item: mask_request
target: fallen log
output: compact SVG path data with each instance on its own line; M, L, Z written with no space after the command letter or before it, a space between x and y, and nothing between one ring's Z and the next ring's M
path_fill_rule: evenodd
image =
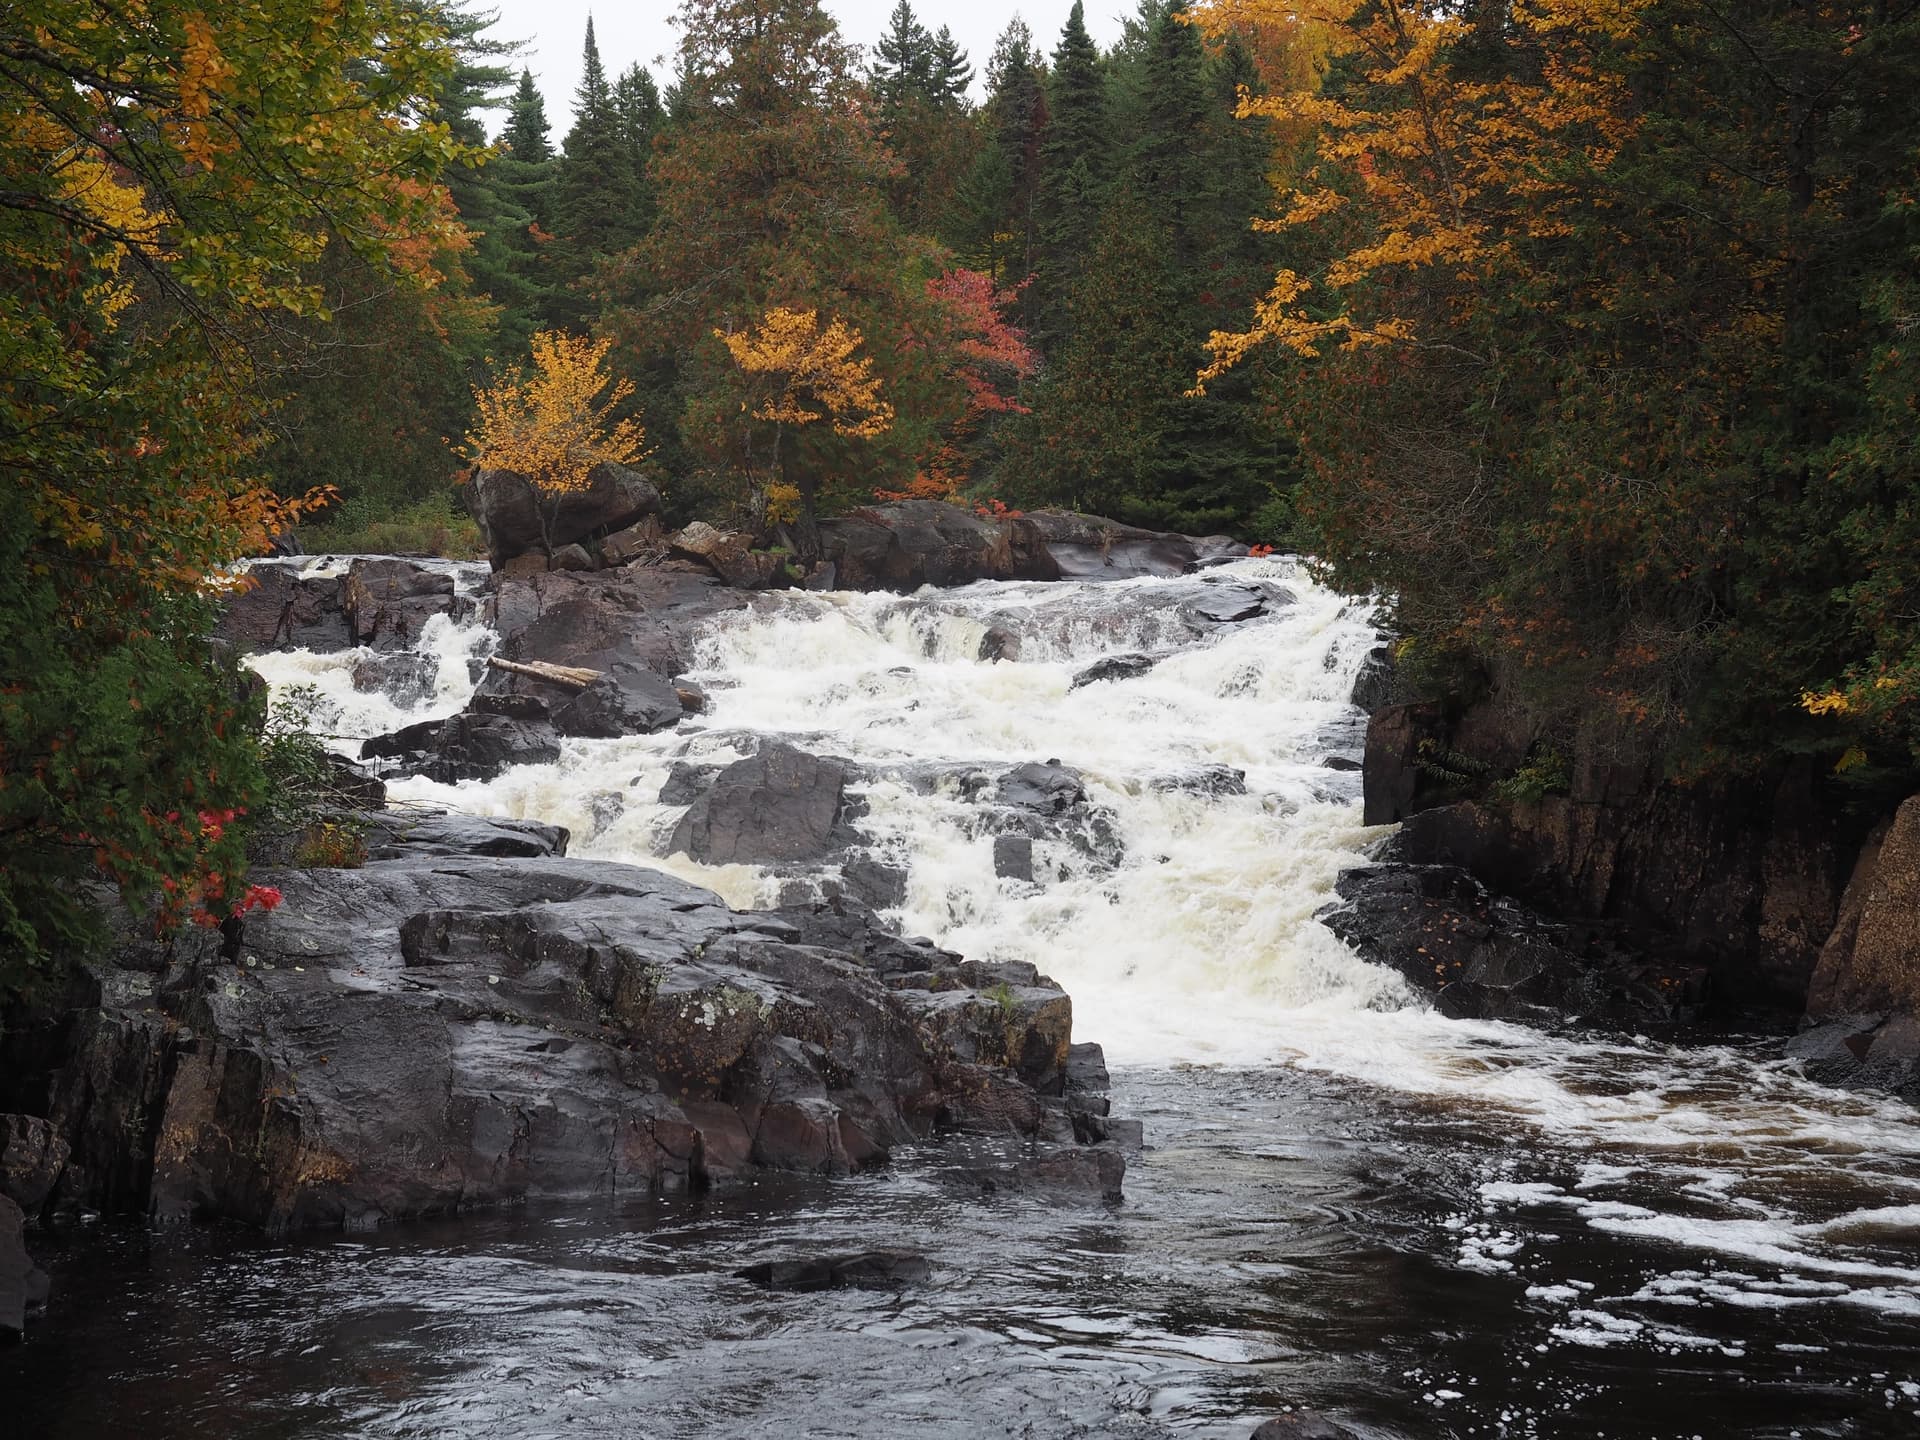
M501 671L531 678L573 689L583 689L603 677L604 672L588 668L563 666L544 662L519 662L496 657L488 657L487 666Z

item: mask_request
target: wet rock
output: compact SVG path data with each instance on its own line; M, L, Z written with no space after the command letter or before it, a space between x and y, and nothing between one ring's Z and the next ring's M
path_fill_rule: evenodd
M1836 1087L1884 1090L1920 1104L1920 1019L1905 1013L1876 1012L1833 1017L1814 1022L1787 1043L1787 1055L1801 1061L1808 1078Z
M562 735L593 738L616 738L627 735L652 733L678 724L685 712L678 690L669 680L633 662L622 662L585 687L571 700L554 710L552 725Z
M1209 626L1222 626L1244 622L1269 613L1274 597L1261 587L1218 580L1209 580L1201 586L1196 594L1181 603L1185 613Z
M1344 755L1327 755L1322 758L1321 763L1322 767L1333 771L1350 773L1363 770L1363 762Z
M1221 764L1208 764L1153 778L1149 783L1153 790L1165 792L1181 791L1208 796L1243 795L1247 793L1245 784L1246 772L1242 769Z
M361 817L368 829L368 859L385 860L410 856L563 857L566 853L570 838L567 828L534 821L433 811L406 810Z
M514 765L549 764L559 758L559 742L552 728L491 713L468 711L441 720L421 722L362 742L361 757L394 760L399 773L422 775L445 784L470 779L490 779Z
M16 1338L24 1332L29 1313L38 1311L45 1303L49 1289L46 1275L33 1262L26 1249L24 1237L24 1217L19 1205L4 1196L0 1196L0 1339Z
M1034 882L1033 855L1033 840L1027 836L1003 835L995 837L993 844L994 871L997 878L1018 880L1029 883Z
M1014 521L1016 547L1027 559L1020 578L1080 580L1097 580L1180 575L1192 567L1200 555L1193 539L1168 532L1149 531L1097 517L1054 511L1029 512Z
M813 592L830 592L839 588L837 566L831 561L822 560L815 563L808 571L802 583L802 589Z
M890 865L866 855L856 855L844 862L841 868L839 890L864 906L877 910L894 909L906 903L907 872L898 866Z
M1079 773L1052 760L1044 763L1028 762L1005 772L997 779L995 796L999 803L1048 815L1059 815L1087 804L1088 797Z
M376 818L394 831L391 855L356 870L264 871L286 898L273 912L251 914L214 948L174 956L164 974L91 972L39 1027L13 1024L0 1037L0 1075L51 1097L48 1121L72 1149L58 1189L65 1202L177 1219L218 1216L278 1228L367 1223L536 1197L600 1199L705 1186L773 1167L841 1175L883 1162L890 1147L963 1110L1025 1140L1071 1134L1062 1100L1043 1095L1022 1071L1059 1078L1061 1066L1024 1040L997 1042L1012 1064L993 1064L977 1036L965 1055L924 1011L931 990L895 990L887 975L944 971L942 1003L1001 1013L1009 998L978 989L992 974L1012 979L1020 1033L1065 1034L1067 999L1027 968L975 967L924 942L901 939L846 902L795 915L732 912L712 894L643 868L541 856L489 857L503 828L461 830L454 817ZM1032 1182L1086 1188L1067 1161L1053 1156Z
M1116 1204L1122 1202L1126 1160L1119 1147L1108 1145L1085 1146L1067 1145L1044 1148L1010 1165L977 1170L968 1178L985 1194L1010 1193L1034 1197L1054 1204Z
M838 831L845 799L846 769L838 762L813 756L784 744L770 744L753 756L726 766L691 806L674 831L668 848L709 864L764 864L822 859L845 841Z
M10 1200L28 1216L36 1215L56 1185L69 1153L68 1144L47 1119L19 1114L0 1115L0 1196Z
M1101 868L1113 868L1125 857L1112 812L1092 803L1078 772L1053 760L1042 763L1029 762L1002 773L993 783L986 824L1003 834L1061 841ZM963 782L962 793L978 799Z
M342 602L340 578L304 575L304 561L262 561L249 566L245 586L227 599L214 634L244 652L302 648L328 654L354 646Z
M410 708L420 703L435 692L438 676L438 663L433 657L409 649L371 655L355 664L351 674L353 688L364 693L376 693L384 695L400 708Z
M1157 662L1152 656L1134 653L1106 657L1074 675L1069 686L1070 691L1095 683L1135 678L1150 671Z
M1384 641L1370 650L1357 675L1351 695L1351 702L1370 716L1391 704L1402 703L1413 697L1404 693L1392 646Z
M356 558L340 581L341 603L354 644L389 651L404 651L415 643L428 620L439 614L464 615L472 605L456 596L453 575L400 558Z
M1568 1020L1631 1031L1666 1030L1696 1022L1704 1012L1710 982L1703 966L1627 954L1597 934L1583 934L1491 893L1462 868L1447 866L1388 864L1343 873L1334 887L1341 900L1318 917L1366 960L1395 969L1448 1016L1550 1025Z
M1003 661L1017 661L1021 658L1022 642L1018 634L1005 626L995 625L989 627L982 637L976 657L982 662Z
M722 766L695 764L684 761L674 761L656 799L660 805L691 805L707 792Z
M844 588L910 591L925 585L955 585L986 578L1013 578L1016 573L1009 522L983 518L957 506L930 500L912 500L862 508L846 516L817 522L822 556L835 566L839 582Z
M809 1292L841 1288L898 1288L926 1283L933 1270L925 1256L917 1252L890 1249L827 1257L808 1257L757 1263L734 1272L736 1276L769 1290Z
M501 636L497 653L503 658L609 671L628 663L672 679L695 665L695 636L718 616L748 605L750 596L725 586L704 568L678 561L582 575L558 572L514 578L497 577L489 618ZM483 680L482 693L537 693L564 703L565 695L494 670Z
M463 498L486 539L490 559L496 571L517 556L540 553L616 533L661 512L661 499L655 487L640 474L615 463L595 465L583 490L542 501L524 477L509 471L479 470L463 488Z

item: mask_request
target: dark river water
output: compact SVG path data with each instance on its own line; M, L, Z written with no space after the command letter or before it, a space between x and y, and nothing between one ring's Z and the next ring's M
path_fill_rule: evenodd
M771 734L858 765L865 853L908 874L898 924L980 960L1030 960L1074 996L1076 1038L1103 1042L1116 1076L1115 1112L1146 1124L1120 1207L1085 1209L979 1193L965 1153L936 1145L899 1153L885 1171L839 1182L786 1178L634 1211L532 1210L283 1243L205 1229L154 1234L101 1221L37 1240L57 1287L51 1315L0 1361L9 1433L58 1440L194 1437L1231 1437L1292 1406L1325 1412L1364 1436L1920 1437L1920 1113L1900 1103L1810 1085L1765 1042L1688 1047L1445 1021L1390 974L1360 962L1313 919L1339 875L1386 837L1360 825L1354 675L1376 639L1367 614L1278 556L1181 579L972 587L917 595L767 595L702 637L695 678L712 697L707 715L659 735L565 743L559 761L456 786L401 780L395 798L568 825L575 854L664 866L744 907L780 902L809 879L663 854L682 809L657 799L674 762L724 764ZM1001 877L975 805L933 775L1057 758L1078 770L1125 852L1116 863L1036 840L1034 882ZM356 652L259 656L271 684L315 686L343 743L462 706L495 639L482 623L433 620L418 641L432 684L397 695L366 689ZM901 1290L769 1294L733 1273L763 1258L843 1254L883 1246L923 1251L931 1277ZM1120 682L1074 683L1088 663L1119 653L1149 656L1153 668ZM988 632L1017 639L1018 660L982 660ZM1193 785L1181 777L1232 771L1245 786Z
M1482 1225L1489 1178L1570 1187L1597 1162L1591 1148L1563 1152L1513 1133L1308 1072L1183 1068L1118 1073L1117 1106L1146 1120L1150 1147L1130 1171L1125 1204L1092 1210L976 1194L956 1153L931 1146L851 1181L766 1180L740 1191L626 1211L520 1211L276 1245L239 1233L82 1226L47 1253L60 1300L27 1344L0 1354L0 1385L23 1437L551 1437L1246 1436L1259 1418L1302 1406L1338 1417L1364 1436L1899 1436L1920 1433L1915 1320L1859 1304L1728 1304L1726 1296L1766 1296L1750 1265L1698 1261L1665 1242L1603 1232L1558 1209L1499 1216L1512 1270L1462 1264L1462 1216ZM894 1290L768 1293L732 1273L757 1260L879 1247L919 1249L934 1262L930 1281ZM1617 1342L1584 1338L1638 1324Z

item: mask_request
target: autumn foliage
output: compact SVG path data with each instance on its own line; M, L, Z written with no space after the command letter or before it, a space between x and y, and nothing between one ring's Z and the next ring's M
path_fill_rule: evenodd
M260 797L256 700L208 654L210 601L231 561L257 552L325 494L277 497L255 468L268 423L257 365L273 324L326 309L308 268L332 245L347 244L403 287L431 286L435 276L408 259L416 242L453 243L439 172L462 153L430 115L429 93L451 63L430 10L393 0L319 7L282 0L236 0L215 10L189 5L98 6L70 0L27 0L0 13L0 624L0 949L27 960L88 929L83 877L98 875L138 902L163 894L244 898L242 817Z
M476 424L467 438L468 454L477 465L514 472L524 476L541 496L556 497L586 489L593 467L604 462L633 464L645 455L644 432L637 420L618 414L634 389L631 380L614 380L604 368L611 341L545 330L531 337L532 367L516 367L474 389Z

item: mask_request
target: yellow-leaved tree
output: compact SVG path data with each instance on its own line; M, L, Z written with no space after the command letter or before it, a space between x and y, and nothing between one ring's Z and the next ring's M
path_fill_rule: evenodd
M823 322L816 310L773 306L759 322L737 333L715 332L733 361L737 410L722 423L730 463L746 483L749 507L773 523L800 522L803 544L810 544L814 504L822 480L836 468L854 463L860 445L888 432L895 415L869 357L859 354L863 338L856 328L837 318Z
M467 456L477 467L515 472L532 488L547 552L552 553L552 527L561 500L589 489L593 468L603 463L634 464L646 455L644 431L638 420L617 414L635 390L630 379L615 380L604 367L612 342L551 330L538 332L531 339L532 367L516 366L496 376L491 383L474 387L476 421L466 440Z

